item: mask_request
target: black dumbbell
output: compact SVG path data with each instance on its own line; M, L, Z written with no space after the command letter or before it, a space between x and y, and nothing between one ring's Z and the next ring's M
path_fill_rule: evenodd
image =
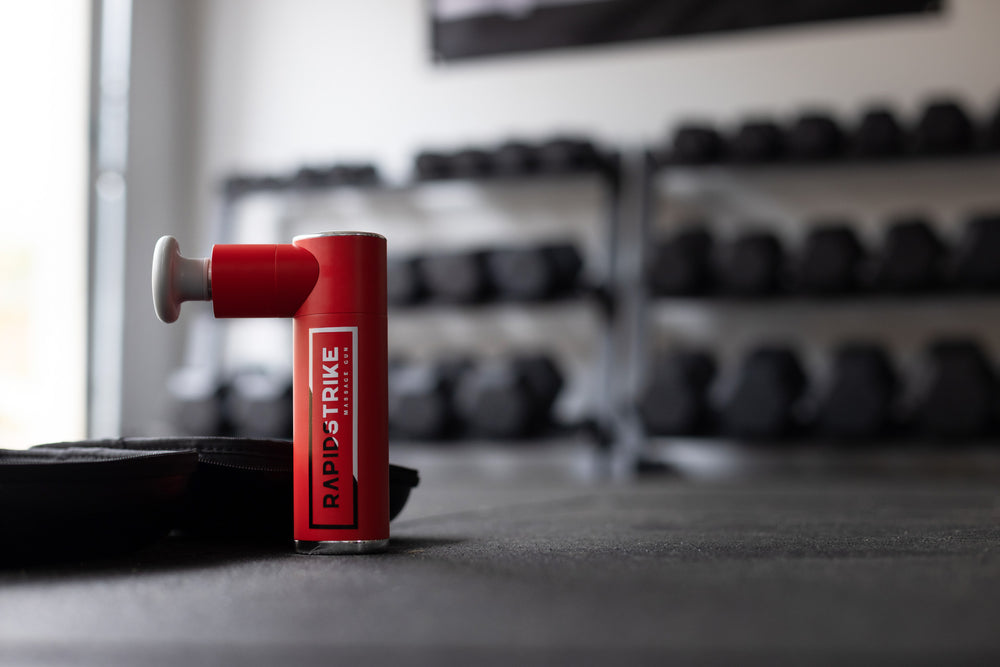
M986 435L995 423L997 400L997 379L989 359L982 349L974 341L962 339L951 339L936 341L928 348L918 394L912 417L913 426L919 434L935 438L968 438Z
M583 262L576 247L569 243L555 243L529 247L496 249L486 252L486 265L498 298L516 301L529 301L547 299L568 293L577 283Z
M930 155L946 155L968 152L974 148L976 131L973 122L958 101L949 99L941 99L932 101L926 105L916 127L915 136L916 149L920 153Z
M800 115L793 125L789 133L788 142L789 153L793 159L809 161L817 161L834 159L842 154L844 147L844 137L841 128L833 118L825 113L810 112Z
M857 236L848 224L834 223L823 223L809 231L795 261L792 280L797 291L810 295L825 296L849 293L858 287L861 276L861 269L865 254L864 250Z
M290 373L258 367L248 367L236 371L228 380L229 389L225 398L225 409L236 436L244 437L275 438L291 439L293 418L292 389L293 385Z
M472 434L491 438L512 439L524 438L535 434L550 422L552 409L563 382L561 373L552 359L544 355L531 355L505 359L498 359L482 361L461 374L455 389L455 400L459 415Z
M975 290L994 290L1000 288L1000 212L989 212L974 215L967 220L962 236L954 253L952 270L954 283L962 289Z
M429 151L421 151L416 155L414 165L415 176L419 180L435 180L451 178L454 176L452 161L450 156L441 152Z
M711 427L712 415L708 393L716 371L714 358L704 351L686 350L675 350L654 360L648 382L640 398L639 411L647 431L654 435L694 435L706 432Z
M437 301L447 303L469 304L482 302L492 296L493 289L486 266L485 253L478 251L450 251L420 257L417 262L418 276L426 287L430 298Z
M559 173L595 170L602 165L603 159L599 151L591 141L583 138L573 137L555 137L541 144L538 150L539 170L549 173Z
M387 291L388 303L393 306L407 306L419 303L427 297L427 290L418 266L418 259L411 257L393 257L388 258L387 267Z
M512 357L510 362L527 380L536 403L546 421L550 419L552 410L565 382L559 367L550 355L539 353L525 353Z
M193 436L222 436L231 434L231 428L225 413L224 404L229 387L212 371L198 367L182 367L169 374L167 382L167 391L170 403L169 415L172 426L176 427L181 434Z
M331 178L334 183L338 185L359 186L371 185L377 183L379 180L378 170L374 165L365 163L360 163L356 164L340 164L334 165L331 169Z
M798 409L807 382L805 374L795 352L790 348L783 346L762 346L751 351L743 360L735 378L724 392L720 407L720 418L723 431L729 435L741 438L780 438L791 434L799 427Z
M713 240L709 231L698 223L688 225L673 235L654 244L646 261L646 279L652 293L659 296L693 296L707 293L712 288L712 264Z
M892 292L915 292L932 290L941 286L946 255L946 246L928 221L920 217L898 219L890 225L884 237L881 248L875 261L872 278L873 286L877 289Z
M893 113L889 109L878 107L870 109L864 113L854 133L853 140L853 152L857 157L869 159L896 157L904 152L906 145L905 133Z
M740 163L772 162L781 158L785 155L786 143L783 131L775 122L768 120L748 120L739 127L730 140L730 153L733 160Z
M478 148L465 148L454 153L451 157L451 166L454 177L471 179L480 178L491 175L494 171L493 156L485 150Z
M872 343L849 343L841 346L835 351L830 376L820 398L816 418L816 429L822 435L838 438L874 438L888 434L894 424L894 413L899 385L898 378L889 356L883 347Z
M725 150L723 138L717 130L707 125L699 124L688 124L678 127L673 136L670 153L670 158L674 163L688 165L710 164L720 161L724 156Z
M291 185L291 179L283 176L262 176L254 179L254 190L260 192L275 192L283 190L287 188Z
M518 141L509 141L502 144L494 151L493 160L497 174L514 176L533 173L539 169L540 163L539 149L532 145Z
M329 187L338 184L336 172L334 167L301 166L292 178L290 182L293 187L300 189L317 189Z
M715 266L716 279L722 291L730 295L742 297L768 296L777 293L782 287L784 268L784 251L781 243L775 235L769 232L748 232L722 245Z
M433 362L403 362L392 369L389 378L389 426L394 437L418 440L445 440L455 435L458 424L454 400L454 388L458 377L470 363L466 359L456 359Z

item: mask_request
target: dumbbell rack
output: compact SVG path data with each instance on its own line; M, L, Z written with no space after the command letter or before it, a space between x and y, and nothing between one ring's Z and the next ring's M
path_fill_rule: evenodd
M597 321L598 352L584 371L590 405L577 405L571 422L557 425L529 449L554 452L559 465L572 458L575 469L590 475L605 459L617 426L611 378L615 361L614 323L622 176L618 154L605 152L599 168L580 172L422 181L380 182L357 186L301 187L276 179L261 192L223 190L212 232L213 242L287 242L293 235L324 229L362 228L388 236L390 253L423 249L447 250L458 235L458 243L495 243L514 246L521 238L507 242L505 220L487 221L481 234L470 224L464 229L439 225L435 218L442 208L447 216L475 205L493 205L507 201L525 202L530 219L525 224L544 223L546 201L552 197L588 202L600 208L588 215L598 223L585 250L584 274L590 276L591 287L552 301L532 303L432 304L390 308L390 354L408 352L408 337L432 340L426 333L442 326L463 336L489 339L493 352L502 351L504 329L530 329L550 315L579 325L586 318ZM236 360L255 358L272 367L290 363L284 323L273 321L217 321L207 318L193 323L193 335L188 337L188 364L211 365L217 377ZM471 448L462 443L461 450L486 449L494 461L499 452L524 452L528 449L476 442ZM593 441L595 456L581 456L580 440ZM419 355L441 352L432 345L416 351ZM256 197L255 211L242 207ZM456 443L440 449L454 455Z
M912 348L932 334L959 331L983 336L997 359L1000 312L996 296L952 293L934 293L906 296L862 294L826 299L807 299L793 294L751 300L712 296L688 297L653 297L646 285L646 256L657 219L692 207L729 218L779 220L786 231L802 233L796 206L814 196L840 196L854 208L866 208L866 219L874 209L881 223L887 214L912 212L913 201L895 202L880 189L887 184L904 193L920 194L944 185L952 191L940 201L929 201L917 209L931 209L938 219L940 210L962 206L968 213L980 207L996 208L1000 201L990 185L1000 180L1000 160L996 156L978 155L862 162L845 159L825 163L683 166L667 164L651 149L642 156L637 197L638 241L630 249L634 271L629 272L628 336L631 341L621 451L634 467L673 465L692 475L721 475L758 470L805 472L846 468L939 470L950 467L964 470L1000 470L996 448L971 446L959 450L909 442L869 443L854 448L809 439L798 448L786 442L743 443L719 436L669 437L647 435L636 408L651 357L653 331L664 326L702 346L702 334L723 329L749 340L775 327L824 341L825 349L840 336L855 337L860 329L867 338L878 322L891 320L904 333L901 348ZM777 184L790 189L790 205L767 192Z

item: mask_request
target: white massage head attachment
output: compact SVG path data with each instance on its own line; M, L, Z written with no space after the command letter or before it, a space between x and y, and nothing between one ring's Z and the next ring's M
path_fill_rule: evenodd
M160 320L168 324L177 320L182 302L197 300L206 301L211 300L210 258L197 259L181 257L177 240L171 236L163 236L158 241L154 250L152 266L152 293L155 312Z

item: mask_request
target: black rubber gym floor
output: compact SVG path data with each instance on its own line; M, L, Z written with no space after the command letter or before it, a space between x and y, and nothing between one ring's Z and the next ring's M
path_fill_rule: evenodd
M668 476L632 484L583 484L557 474L488 474L424 465L409 505L394 524L390 552L378 556L300 557L283 550L171 540L126 558L81 565L0 571L0 664L245 665L387 663L505 665L536 664L1000 664L1000 479L866 478L759 479L701 484ZM73 548L59 543L56 530L51 548Z

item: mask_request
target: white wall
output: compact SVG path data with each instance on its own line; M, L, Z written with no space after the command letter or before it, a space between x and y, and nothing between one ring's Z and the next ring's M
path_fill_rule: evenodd
M586 131L612 142L634 144L660 138L675 120L693 113L728 120L750 111L792 112L802 105L821 103L850 114L872 100L886 100L905 110L912 110L929 92L959 92L978 110L994 103L1000 90L1000 4L991 0L948 0L944 15L845 22L825 27L803 27L500 58L443 66L431 63L425 3L412 0L212 0L201 3L205 50L202 59L199 168L206 179L230 167L272 168L340 157L370 157L398 169L406 167L414 149L427 143L491 142L511 132L533 136L566 128Z
M196 19L193 0L134 0L128 137L125 307L122 358L122 435L149 435L159 430L154 424L163 417L166 397L165 377L177 364L183 348L183 329L166 325L156 320L151 301L150 271L154 243L162 234L176 235L185 251L194 247L198 236L193 195L197 190L192 171L196 113L193 105L196 91L194 83Z

